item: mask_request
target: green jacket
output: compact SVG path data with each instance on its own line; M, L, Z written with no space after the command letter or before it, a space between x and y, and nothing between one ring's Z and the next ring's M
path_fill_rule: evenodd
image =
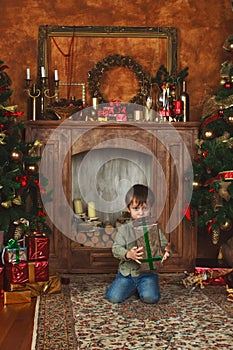
M112 250L114 257L120 259L118 271L124 276L132 275L132 277L136 277L140 275L140 264L131 259L128 259L125 257L127 252L133 247L137 245L135 239L135 235L133 225L133 220L129 220L126 224L121 225L118 229L112 248ZM158 227L162 250L164 250L168 242L165 236L160 227Z

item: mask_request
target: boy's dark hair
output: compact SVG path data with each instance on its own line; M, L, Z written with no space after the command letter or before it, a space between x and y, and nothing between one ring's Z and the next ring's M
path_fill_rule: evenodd
M155 200L154 195L150 188L144 185L140 184L135 184L137 185L132 186L127 193L125 198L125 202L128 209L130 205L134 201L136 202L137 206L140 206L148 202L151 205L149 206L153 206Z

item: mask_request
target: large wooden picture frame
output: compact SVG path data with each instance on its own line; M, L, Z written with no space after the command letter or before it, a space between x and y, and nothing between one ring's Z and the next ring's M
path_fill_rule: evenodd
M53 26L41 25L39 28L38 45L38 77L40 77L40 70L43 65L50 82L54 80L53 78L54 70L58 70L59 74L59 79L68 90L66 91L67 95L75 95L82 96L81 86L76 83L86 83L86 102L90 102L91 97L88 87L88 74L99 64L105 62L105 58L117 55L132 59L137 64L142 67L143 71L148 78L155 76L160 65L164 65L170 74L175 74L177 70L177 29L173 27L110 27L80 26ZM121 71L108 77L100 70L101 86L101 96L104 95L104 100L120 99L115 95L114 88L118 83L124 84L118 89L124 94L123 99L130 101L131 96L134 95L138 88L138 78L128 66ZM71 86L80 87L80 92L71 90ZM140 81L139 84L143 85L145 81Z

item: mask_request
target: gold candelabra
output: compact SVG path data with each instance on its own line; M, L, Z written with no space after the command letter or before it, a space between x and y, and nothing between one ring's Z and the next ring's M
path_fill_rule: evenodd
M46 76L45 75L44 67L41 67L42 77L41 75L40 82L40 88L35 85L37 84L31 84L30 74L30 70L28 68L27 71L27 75L25 92L27 93L28 97L32 99L32 120L34 121L37 119L36 114L36 100L40 97L40 115L42 119L44 119L45 113L45 99L53 99L53 97L57 103L59 99L59 84L58 75L59 74L55 73L55 81L54 94L50 96L50 90L48 87L48 80Z

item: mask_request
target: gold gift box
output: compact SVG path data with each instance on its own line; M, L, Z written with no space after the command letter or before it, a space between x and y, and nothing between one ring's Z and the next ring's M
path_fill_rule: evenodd
M45 294L50 294L57 293L61 291L61 278L57 275L51 275L48 281L42 282L36 282L20 284L14 284L10 283L8 287L9 292L18 291L29 291L31 297L34 297Z
M5 291L4 294L4 305L12 304L27 303L31 303L31 292L29 291L19 291L9 292Z

